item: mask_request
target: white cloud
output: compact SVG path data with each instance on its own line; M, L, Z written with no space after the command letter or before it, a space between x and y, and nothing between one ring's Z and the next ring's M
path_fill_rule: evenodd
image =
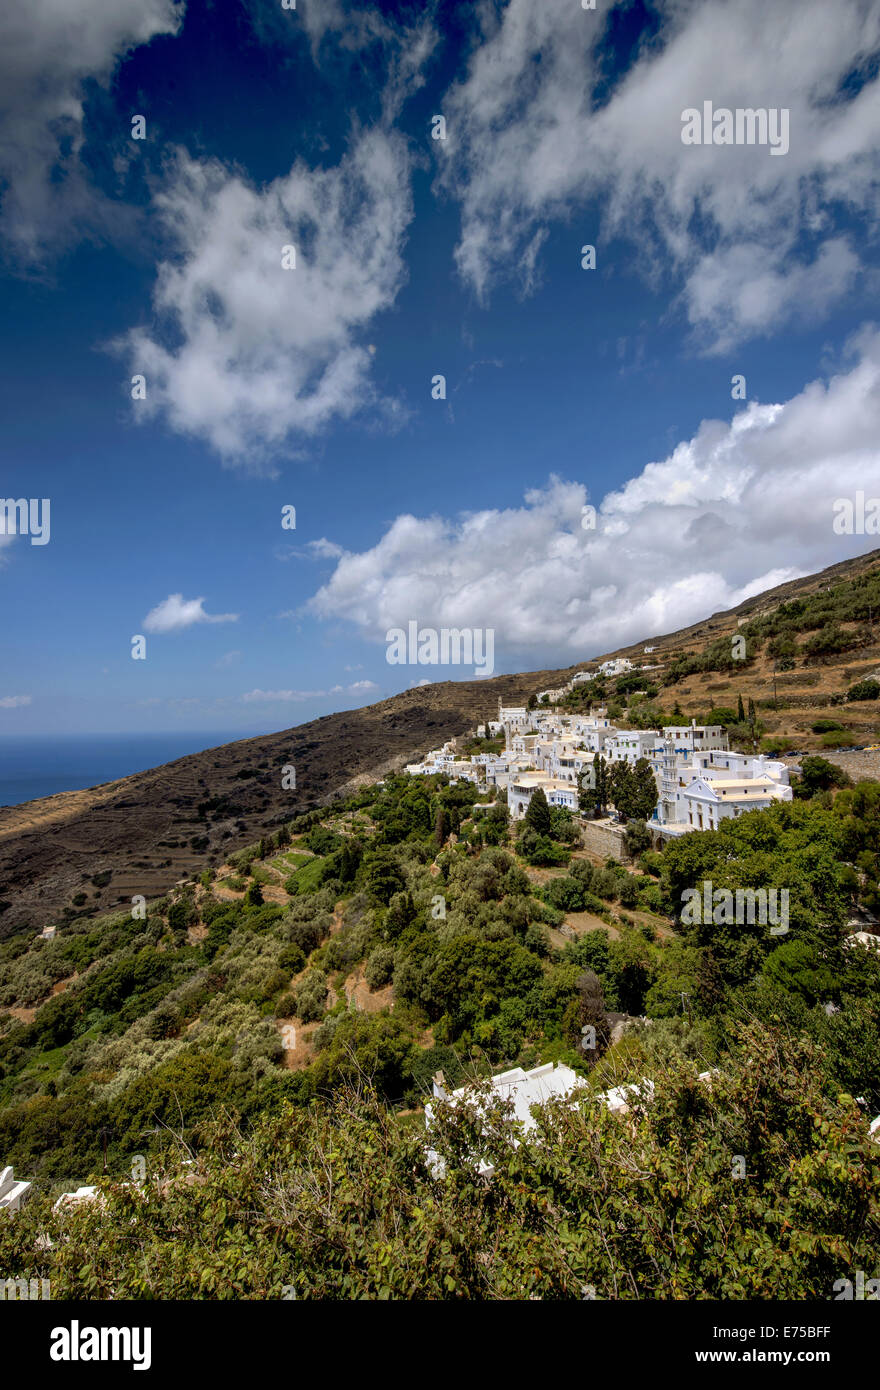
M232 650L222 655L215 664L215 667L221 669L227 668L237 664L241 661L242 655L241 650Z
M583 241L601 245L615 234L627 237L648 277L680 287L687 316L711 350L723 351L738 339L768 332L789 317L819 317L853 286L859 262L847 233L834 231L834 218L845 205L850 229L870 227L878 209L880 80L870 62L880 43L880 7L857 0L801 0L794 24L789 0L663 0L660 36L644 46L609 96L598 53L612 9L593 14L568 0L511 0L499 20L490 5L480 7L486 38L474 51L466 78L451 88L441 104L448 121L446 142L437 142L441 186L461 203L462 227L456 258L460 272L484 300L496 279L514 276L530 288L540 264L540 245L550 221L575 217L572 274L580 274L576 254ZM717 107L776 107L790 111L790 151L774 158L766 146L683 146L681 112L706 100ZM841 95L842 84L857 70L865 81L856 95Z
M257 688L241 696L243 703L296 702L327 697L338 693L355 694L380 688L371 681L358 681L345 688L340 685L334 685L328 690L302 690L290 689L264 690Z
M366 405L379 410L392 424L401 415L398 405L377 398L371 379L372 356L359 338L374 316L392 304L405 276L401 247L412 212L409 178L410 160L402 137L375 126L357 133L346 156L334 167L312 169L299 159L289 173L260 190L216 160L197 160L178 150L154 204L175 246L175 255L160 264L154 295L157 325L133 329L117 346L147 381L147 396L136 417L161 411L175 430L207 440L226 460L264 471L267 448L281 449L292 435L311 438L335 418L349 418ZM283 269L282 248L295 247L296 269Z
M308 545L314 556L318 558L339 558L345 553L343 547L323 537L309 542Z
M0 698L0 708L11 709L27 706L32 703L32 697L28 694L22 695L8 696Z
M25 262L43 259L46 251L86 230L105 230L121 213L91 188L81 157L84 144L83 114L86 79L108 84L119 61L129 50L161 34L176 34L183 19L183 6L166 0L29 0L24 4L10 3L0 9L0 182L6 185L0 213L0 231L14 259Z
M241 699L245 703L261 703L298 701L326 696L327 692L320 690L309 691L305 690L264 690L257 688L242 695Z
M238 620L238 614L224 614L212 615L205 612L203 606L205 599L200 597L186 601L181 593L170 595L150 611L143 621L144 630L148 632L163 633L182 630L200 622L211 623L224 623Z
M705 420L694 436L600 501L596 530L582 529L585 486L553 477L546 487L527 492L523 506L464 514L456 519L399 515L375 546L363 553L342 555L329 579L306 606L318 618L351 620L366 638L382 643L388 629L416 620L422 627L493 628L496 651L562 664L687 625L786 580L867 550L871 537L833 534L833 500L875 486L880 474L880 331L866 328L849 345L845 369L826 381L815 381L782 405L751 403L729 422Z

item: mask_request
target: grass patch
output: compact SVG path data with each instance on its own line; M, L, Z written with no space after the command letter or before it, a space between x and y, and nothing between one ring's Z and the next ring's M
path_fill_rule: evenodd
M309 861L286 879L285 886L287 892L295 895L315 892L321 885L326 859L322 857L312 857Z

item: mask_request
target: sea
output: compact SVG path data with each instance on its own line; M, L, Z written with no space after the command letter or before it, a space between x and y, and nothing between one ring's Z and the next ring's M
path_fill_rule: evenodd
M256 730L245 732L213 732L202 734L178 731L164 733L120 734L69 734L53 736L24 735L20 736L0 735L0 806L8 806L70 790L82 790L169 762L180 757L240 739L256 736Z

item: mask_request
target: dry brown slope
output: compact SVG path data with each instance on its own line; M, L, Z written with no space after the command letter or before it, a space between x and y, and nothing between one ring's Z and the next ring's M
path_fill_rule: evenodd
M509 702L525 700L534 687L566 678L573 668L466 682L449 681L409 690L364 709L329 715L288 730L209 749L89 790L64 793L0 810L0 900L9 904L0 915L0 936L54 922L76 893L85 892L89 900L81 907L104 911L141 893L148 898L160 895L179 879L199 872L206 862L216 862L281 821L413 760L428 747L465 732L496 711L499 698ZM282 790L280 769L289 762L296 767L297 790ZM90 879L111 870L111 884L99 890Z
M582 662L568 668L516 674L469 682L448 681L412 689L363 709L325 716L293 729L221 746L97 787L0 809L0 904L0 937L55 921L76 893L88 893L83 910L103 911L140 893L149 898L162 894L178 879L198 873L207 861L217 863L282 820L414 759L428 748L466 731L495 710L498 700L517 703L543 687L561 684ZM645 644L654 645L661 660L677 650L696 649L710 639L736 629L738 618L853 576L879 563L880 549L780 586L703 622L608 654L640 657ZM687 714L693 701L702 707L722 683L710 678L677 688ZM288 761L296 766L297 792L282 791L280 769ZM111 871L111 883L101 890L90 882L93 875ZM769 686L770 674L753 670L743 685L756 681ZM222 804L199 816L199 804L219 799Z

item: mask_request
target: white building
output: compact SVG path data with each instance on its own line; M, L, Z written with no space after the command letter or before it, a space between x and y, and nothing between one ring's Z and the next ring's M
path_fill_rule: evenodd
M623 730L617 729L611 737L606 739L603 752L608 762L620 762L624 761L634 764L638 759L647 757L657 741L657 733L653 730Z
M74 1191L61 1194L53 1205L53 1210L58 1211L61 1207L77 1206L82 1203L94 1201L99 1196L99 1188L95 1185L82 1185Z
M724 776L752 778L769 777L779 784L790 785L790 771L785 763L769 758L765 755L736 752L728 749L710 749L695 754L692 760L694 768L715 776Z
M505 735L508 739L514 733L524 732L530 727L529 712L525 706L515 707L505 707L499 703L498 722L504 727Z
M486 1099L490 1102L499 1099L509 1101L513 1104L513 1120L519 1122L524 1133L531 1131L537 1123L532 1109L556 1098L567 1098L587 1084L572 1069L562 1064L547 1063L527 1072L517 1067L491 1078L491 1095ZM467 1096L482 1115L487 1102L469 1086L462 1087L449 1094L445 1090L442 1073L438 1073L433 1082L434 1099L454 1106ZM434 1149L428 1149L428 1160L435 1177L443 1177L446 1166ZM435 1107L430 1103L425 1106L426 1128L430 1131L434 1119ZM494 1167L479 1158L478 1169L481 1176L492 1176ZM515 1148L519 1141L514 1137L512 1142Z
M31 1182L15 1179L12 1166L8 1166L0 1171L0 1210L10 1211L10 1213L19 1211L31 1188Z
M533 771L510 776L508 783L508 807L512 819L522 819L534 793L539 786L543 789L549 805L560 806L576 813L579 806L579 791L577 785L550 777L547 773Z
M790 773L785 764L759 755L733 752L727 749L710 749L694 752L677 750L673 739L657 739L648 755L658 786L658 804L653 818L662 825L682 831L701 827L690 822L689 817L695 808L686 801L686 794L697 777L709 778L713 782L771 782L777 790L772 800L791 800ZM747 796L738 805L737 813L741 813L744 807L755 809L752 796ZM721 799L725 806L731 801L729 793Z
M517 1067L491 1078L491 1095L485 1098L469 1086L459 1088L450 1095L445 1090L442 1071L435 1076L433 1086L435 1101L455 1105L467 1097L481 1115L488 1104L497 1099L511 1101L513 1109L511 1120L521 1126L521 1134L527 1134L536 1127L535 1109L555 1099L569 1100L576 1105L581 1093L589 1092L589 1083L564 1064L547 1063L528 1072ZM632 1106L649 1103L654 1099L654 1081L644 1078L639 1082L622 1085L591 1097L612 1113L621 1116L626 1115ZM435 1150L429 1148L427 1156L433 1175L438 1178L445 1176L445 1164ZM481 1158L477 1160L479 1175L491 1177L495 1168ZM430 1131L435 1115L435 1103L425 1105L426 1128ZM519 1138L512 1136L512 1147L519 1147ZM701 1079L709 1078L709 1073L702 1073Z
M556 704L562 699L569 689L568 685L559 688L549 689L538 693L537 698L538 702L542 704Z
M621 657L601 663L599 667L599 672L603 675L612 677L628 673L634 669L633 661Z
M775 801L792 799L791 787L776 783L770 778L723 778L704 775L696 777L684 791L683 798L688 828L700 830L717 829L722 820L736 817L751 810L768 809Z
M727 749L729 741L727 732L722 725L708 726L698 726L693 720L690 725L676 726L663 726L663 737L673 741L677 751L686 752L704 751L708 749Z

